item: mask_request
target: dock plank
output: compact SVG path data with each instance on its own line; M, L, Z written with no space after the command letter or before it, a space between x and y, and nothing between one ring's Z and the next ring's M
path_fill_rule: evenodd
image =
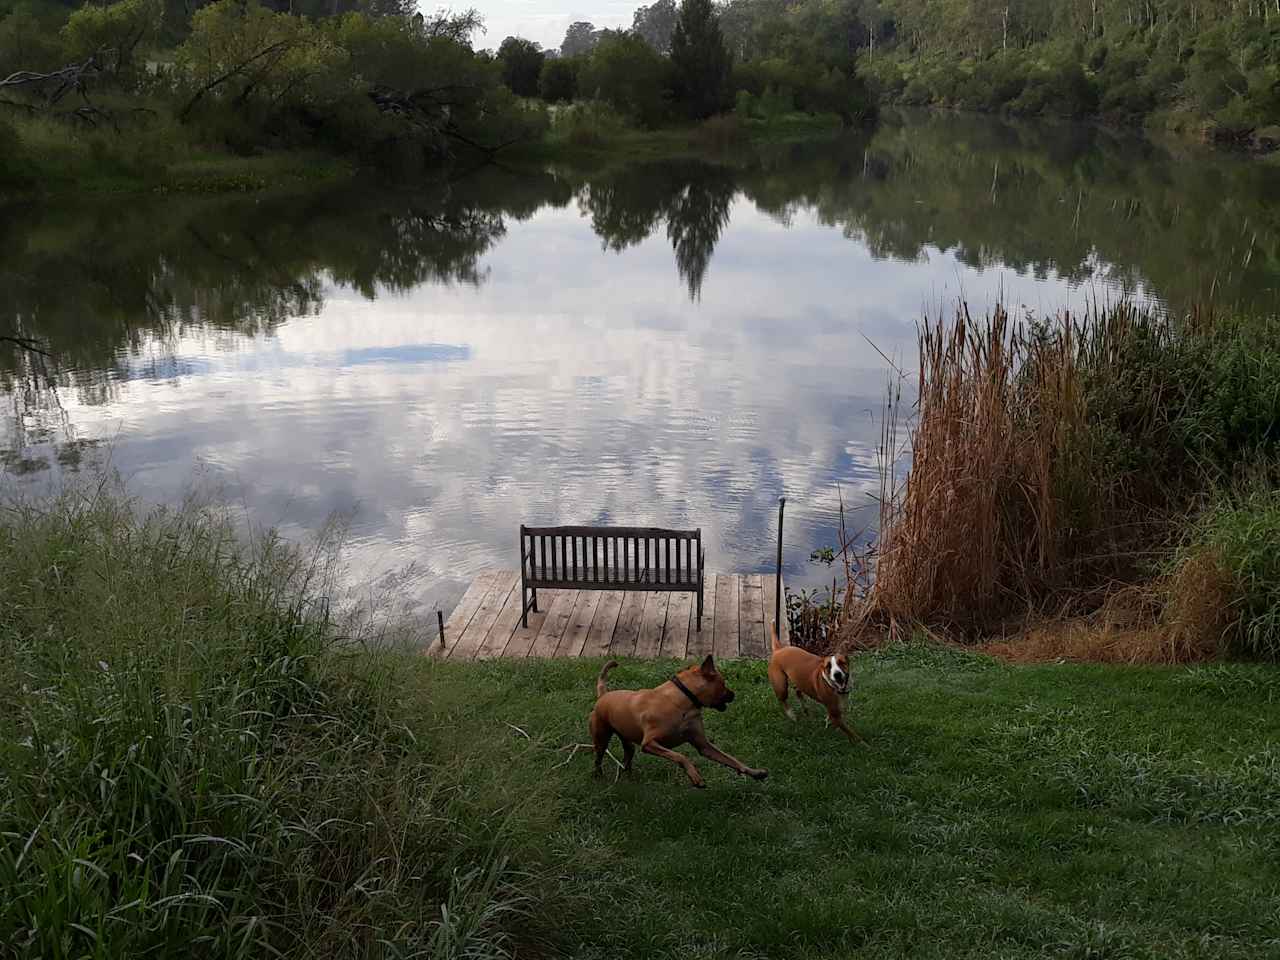
M739 656L739 578L734 575L721 574L716 576L716 612L713 642L713 650L717 658L735 658Z
M463 660L508 657L596 656L700 658L711 652L722 658L767 658L770 652L769 621L773 618L775 575L747 574L711 574L706 577L702 631L696 630L696 594L682 593L542 589L538 596L540 612L529 612L527 628L520 625L523 597L517 570L485 570L476 577L450 615L445 627L446 645L442 650L433 636L423 652L430 656ZM781 626L783 643L790 642L784 609Z
M576 657L580 656L587 640L590 628L602 598L602 593L598 591L585 590L580 591L567 627L556 650L556 657Z
M449 616L444 626L445 645L442 649L438 642L431 643L425 652L430 656L440 658L448 657L452 650L474 617L482 602L491 590L499 571L486 571L475 578Z
M716 575L707 575L704 585L703 615L700 633L697 628L696 595L690 617L688 638L686 649L686 657L701 659L713 651L714 621L716 592Z
M587 657L603 656L609 653L616 625L619 620L624 600L627 594L621 591L609 591L602 594L588 633L581 655Z
M568 624L580 591L572 590L559 591L548 609L547 615L538 634L529 651L530 657L553 657Z
M520 626L522 604L523 600L522 592L517 581L508 596L506 602L475 655L476 660L490 659L503 656L515 630ZM519 571L511 571L518 581Z
M646 658L657 657L660 652L667 611L671 598L671 593L654 592L648 594L645 601L643 614L635 653L635 657Z
M687 652L690 632L691 612L696 603L696 596L691 593L678 593L673 595L670 601L659 655L663 657L684 658Z
M609 649L610 656L619 656L630 657L635 655L639 635L646 595L642 593L632 592L625 595Z
M461 660L472 659L483 644L488 634L518 583L518 574L514 571L499 571L494 574L491 589L485 596L472 619L455 644L448 651L449 659Z
M545 589L538 592L538 612L530 612L527 619L528 627L521 626L519 612L517 612L516 623L502 655L506 657L514 657L519 658L528 656L546 620L548 613L558 597L561 591Z
M741 577L739 586L740 596L739 611L740 633L740 654L745 658L767 658L769 650L769 642L765 632L762 576L758 574L748 574Z

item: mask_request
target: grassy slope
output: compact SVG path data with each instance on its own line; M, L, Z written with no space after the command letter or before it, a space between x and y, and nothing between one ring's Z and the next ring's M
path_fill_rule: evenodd
M1264 957L1280 951L1280 710L1280 676L1266 667L1220 666L1187 671L1079 666L1007 667L985 658L923 648L902 648L857 658L853 716L873 746L855 750L812 713L798 724L787 723L771 698L762 664L730 663L725 668L739 700L707 723L712 739L739 759L771 769L768 782L756 784L700 759L709 790L691 790L675 767L641 755L632 779L593 781L585 748L570 757L569 744L584 742L597 661L457 665L408 660L406 686L428 726L452 731L449 751L511 790L556 797L552 845L568 858L568 884L586 899L567 926L579 956L960 957ZM614 686L649 686L670 675L671 663L628 663L614 673Z

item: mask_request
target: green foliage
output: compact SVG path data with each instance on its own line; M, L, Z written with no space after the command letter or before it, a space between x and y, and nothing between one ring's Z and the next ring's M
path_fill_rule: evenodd
M705 118L723 109L727 98L731 59L720 30L717 15L710 0L682 0L671 40L671 60L675 69L679 97L693 118Z
M543 64L539 80L539 94L547 103L567 102L573 100L577 94L578 86L578 64L574 61L563 58L547 58Z
M69 492L55 501L0 506L0 655L7 667L0 681L0 941L14 958L59 956L132 957L183 952L224 957L418 955L446 957L507 956L517 943L536 944L547 927L538 918L557 888L538 879L548 859L530 842L554 803L525 804L462 761L440 763L435 730L419 711L406 709L391 664L339 643L324 600L335 554L327 547L302 552L268 533L237 541L231 517L211 504L193 502L175 511L138 512L108 485Z
M778 58L768 58L736 64L732 74L732 85L757 97L759 113L767 120L774 120L797 109L813 114L836 114L846 126L875 114L874 99L860 78L847 76L842 70L815 62L801 63Z
M603 100L634 122L647 127L655 127L668 117L673 78L671 61L661 56L640 38L630 34L613 34L599 41L579 73L579 93L585 97Z
M1280 507L1280 493L1265 486L1261 491L1240 497L1231 497L1211 510L1199 525L1193 539L1194 549L1208 549L1226 569L1232 579L1236 597L1228 638L1239 653L1274 659L1280 658Z
M574 103L557 111L551 125L551 134L554 139L578 147L597 147L620 135L629 129L627 122L609 103L592 100Z
M500 65L502 82L515 94L525 97L537 96L539 92L539 81L546 57L538 44L522 38L508 37L501 44L497 53L497 58Z
M219 0L195 11L189 37L176 51L176 63L193 100L207 93L211 99L224 101L237 109L262 105L277 109L283 106L318 104L344 82L349 52L331 40L326 31L303 17L274 12L253 0Z
M105 62L104 67L120 82L129 82L138 68L137 55L148 51L156 41L160 33L163 10L162 0L120 0L109 6L86 5L73 12L60 33L65 53L71 60L84 60L98 53Z
M51 70L63 65L63 50L58 38L58 31L65 16L65 10L52 5L38 2L22 2L5 11L0 7L0 74L7 76L11 70L26 69L36 71Z

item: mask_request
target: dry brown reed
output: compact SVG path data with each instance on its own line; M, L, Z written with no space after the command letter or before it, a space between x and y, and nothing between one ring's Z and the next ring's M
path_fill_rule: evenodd
M1146 350L1170 336L1166 320L1132 307L1105 308L1078 317L1063 313L1048 323L1014 319L1003 307L976 321L962 304L952 319L927 319L920 328L917 410L910 440L911 467L902 486L893 484L897 421L886 421L881 447L883 489L874 581L862 602L849 607L844 636L846 646L865 645L868 631L898 635L924 627L955 637L993 636L1030 620L1099 613L1125 606L1123 591L1167 520L1157 478L1138 483L1104 467L1105 452L1089 423L1089 397L1106 388L1106 378L1133 376L1126 363L1139 339ZM1168 414L1158 401L1132 415L1156 420Z

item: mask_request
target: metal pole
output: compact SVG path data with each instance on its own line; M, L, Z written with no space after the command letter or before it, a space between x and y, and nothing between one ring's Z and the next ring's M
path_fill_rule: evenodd
M781 637L783 628L782 621L785 611L782 605L782 569L783 547L783 517L786 499L784 495L779 500L777 553L775 590L775 616L778 622L777 627L779 637Z
M442 611L437 610L440 647L444 650L445 646L444 625Z

